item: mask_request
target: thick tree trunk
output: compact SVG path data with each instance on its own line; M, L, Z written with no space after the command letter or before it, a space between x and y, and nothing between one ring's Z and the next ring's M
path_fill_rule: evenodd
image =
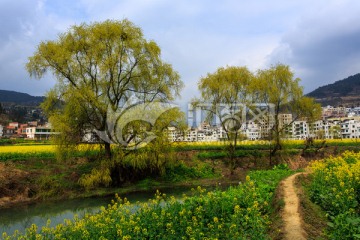
M280 136L280 132L278 131L276 132L275 133L275 145L272 150L270 154L270 166L276 165L275 164L275 156L277 152L278 151L282 149L282 146L280 140L281 142Z
M107 159L111 159L112 156L111 151L111 147L110 143L106 142L104 142L105 152L105 156Z

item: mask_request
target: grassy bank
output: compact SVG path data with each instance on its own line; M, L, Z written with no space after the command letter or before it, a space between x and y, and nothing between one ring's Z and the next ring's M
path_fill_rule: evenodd
M60 162L55 159L55 149L53 145L24 145L23 141L0 146L0 172L3 172L0 183L0 206L11 205L15 202L28 201L38 201L46 199L69 198L108 195L120 190L129 191L144 190L162 186L166 187L175 184L188 184L237 181L243 180L247 171L253 169L270 169L268 143L253 141L242 142L236 151L236 162L235 169L232 175L227 163L227 154L224 150L225 142L197 143L174 143L172 147L174 154L172 161L165 169L164 173L160 175L144 175L143 178L125 182L119 187L94 186L86 192L79 183L79 179L85 174L91 174L91 170L101 168L101 161L97 159L100 149L98 145L79 145L72 157L65 161ZM356 141L344 140L328 140L328 145L339 144L339 146L326 146L320 150L316 149L316 145L303 151L304 141L284 141L284 149L280 151L277 157L279 163L287 162L291 167L291 162L294 163L292 167L296 168L305 166L309 160L322 158L331 154L337 154L352 148L359 148ZM6 198L7 202L1 201Z
M187 239L198 239L202 238L211 239L262 239L267 238L268 227L271 222L269 215L271 211L271 204L275 189L280 180L293 173L288 170L272 170L268 171L255 171L250 173L246 182L236 187L232 187L225 191L214 191L208 192L204 189L198 187L196 196L183 198L180 202L171 197L166 196L159 193L150 201L134 211L130 211L132 205L124 199L118 199L98 214L94 215L88 215L83 219L70 220L53 228L44 227L37 234L38 226L34 225L26 231L25 235L19 236L16 232L13 236L3 235L4 239L16 239L20 237L27 239L52 239L56 238L75 239L115 239L177 239L181 236Z

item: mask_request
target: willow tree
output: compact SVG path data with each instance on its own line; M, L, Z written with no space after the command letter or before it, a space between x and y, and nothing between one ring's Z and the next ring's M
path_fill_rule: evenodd
M48 70L57 78L57 85L48 93L43 107L55 129L59 132L60 145L72 145L81 141L82 135L90 129L103 134L102 140L107 158L111 157L110 143L115 142L113 129L119 119L113 118L121 108L123 114L130 108L140 104L145 108L147 104L157 102L163 103L173 100L178 94L183 85L177 72L173 70L172 66L162 60L160 47L153 41L146 40L143 35L142 30L129 21L125 19L120 21L109 20L90 24L73 25L67 32L60 34L58 39L41 42L33 56L29 57L26 67L31 76L41 79ZM138 123L147 119L133 119L133 122L139 121L135 123L126 122L128 127L120 130L128 136L122 136L121 144L130 142L137 138L135 129ZM132 129L128 126L133 124Z
M252 101L254 91L252 82L253 78L253 74L245 67L230 66L225 68L218 68L216 72L212 73L208 73L206 77L201 78L198 84L198 87L201 93L201 100L194 102L194 105L200 106L208 112L208 119L218 118L222 127L226 134L227 139L229 143L228 148L227 146L230 167L232 171L236 168L235 156L235 152L238 141L241 136L241 126L246 123L246 116L247 108Z
M271 128L269 135L270 139L274 141L270 156L274 156L278 150L282 149L281 139L284 132L293 122L302 118L307 119L310 121L314 121L318 117L321 112L321 108L319 104L316 104L312 98L305 97L303 94L303 88L299 85L300 79L298 78L294 78L294 74L288 65L279 64L272 66L268 69L258 71L256 82L259 100L271 108L273 115L268 123ZM280 113L292 113L292 120L285 123L280 121Z

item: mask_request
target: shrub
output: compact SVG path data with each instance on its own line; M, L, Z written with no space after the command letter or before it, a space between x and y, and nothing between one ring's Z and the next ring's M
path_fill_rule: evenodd
M310 169L312 172L312 182L310 188L311 199L322 207L328 214L330 220L328 234L333 239L353 239L360 236L360 209L359 205L360 197L360 153L346 152L340 156L327 158L320 161L315 161L310 165Z
M75 218L53 228L47 226L38 231L37 225L33 225L22 235L15 232L13 236L3 235L3 239L133 239L260 239L266 239L268 227L270 222L269 215L272 197L275 189L280 180L293 172L285 170L265 171L253 172L247 177L247 181L235 187L231 187L225 191L216 190L209 192L198 186L196 196L190 197L184 196L180 201L176 199L157 192L154 199L134 207L125 199L116 198L107 208L103 207L100 213L93 215L86 215L83 219Z

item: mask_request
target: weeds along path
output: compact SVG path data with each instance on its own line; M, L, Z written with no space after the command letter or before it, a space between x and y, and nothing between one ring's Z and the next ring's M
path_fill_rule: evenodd
M306 233L302 226L302 220L301 216L299 212L299 199L297 195L295 184L295 178L302 173L297 173L285 179L281 182L282 192L283 190L284 202L285 206L282 213L283 223L284 221L284 227L285 239L292 240L299 240L306 239Z

